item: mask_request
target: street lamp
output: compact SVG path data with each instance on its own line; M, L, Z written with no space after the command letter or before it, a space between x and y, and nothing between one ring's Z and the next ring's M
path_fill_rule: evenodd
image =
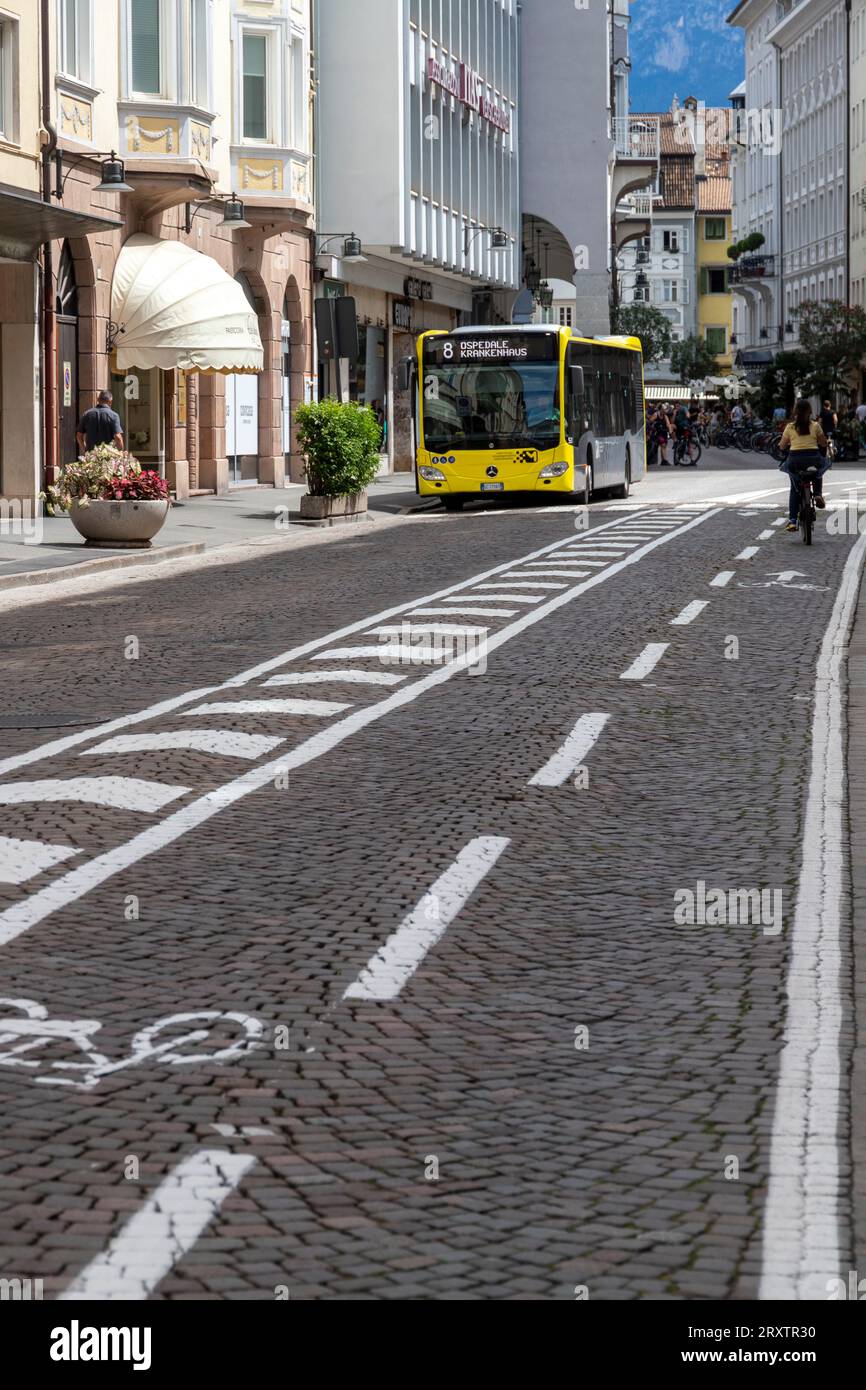
M234 192L230 196L218 194L212 190L210 194L197 204L195 212L191 211L191 204L186 203L184 229L186 235L190 235L194 220L205 207L213 203L221 203L223 207L223 217L221 225L229 230L237 230L250 229L253 224L246 220L244 203L240 200Z
M541 283L539 290L539 300L540 306L544 309L548 309L552 308L554 300L554 292L552 286L546 281Z
M477 228L472 232L467 224L464 230L464 256L468 257L471 246L478 236L486 234L491 235L491 249L496 252L505 251L509 245L509 238L507 232L499 226L493 229L487 228Z
M87 159L101 159L101 180L94 191L120 193L131 193L135 191L125 180L125 166L114 150L107 152L94 151L82 156L66 156L70 165L64 177L64 152L59 149L54 152L55 172L55 183L54 196L59 199L63 198L65 184L72 170Z
M362 241L353 233L348 234L342 233L335 234L323 234L323 239L317 248L317 255L322 254L330 242L343 238L343 247L340 259L347 264L357 264L366 263L367 259L363 254Z

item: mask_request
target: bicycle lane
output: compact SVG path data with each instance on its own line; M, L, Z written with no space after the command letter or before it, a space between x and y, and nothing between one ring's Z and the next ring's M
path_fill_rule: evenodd
M751 535L755 521L724 517L679 542L673 575L662 552L594 593L599 607L566 610L561 628L549 619L492 657L487 676L457 680L355 737L342 755L293 780L291 808L270 788L199 833L196 860L183 863L182 894L166 888L167 854L91 895L10 948L50 977L49 952L71 937L79 943L77 977L101 994L129 1034L169 997L186 1007L237 1006L311 1037L308 1025L335 1001L334 980L348 981L436 877L434 870L480 832L511 842L471 909L478 958L467 962L465 938L449 931L398 1007L384 1015L357 1005L331 1014L325 1054L254 1055L234 1071L115 1077L84 1099L39 1094L40 1114L86 1110L89 1130L77 1166L109 1151L142 1154L141 1186L162 1180L176 1155L232 1124L241 1154L253 1146L263 1159L161 1296L196 1290L272 1297L277 1282L339 1297L345 1259L353 1269L376 1264L380 1290L390 1288L400 1261L423 1261L427 1292L440 1297L443 1261L457 1278L456 1250L469 1247L469 1279L528 1279L519 1245L500 1240L489 1206L506 1185L520 1194L519 1222L551 1220L558 1291L564 1245L587 1264L611 1238L591 1225L585 1247L573 1235L578 1190L589 1186L604 1211L604 1182L587 1147L611 1160L618 1200L627 1204L637 1144L604 1127L612 1110L625 1105L606 1070L575 1085L573 1021L642 1002L650 1022L619 1043L643 1090L650 1084L660 1127L667 1103L657 1063L663 1019L652 989L678 960L640 961L641 943L627 936L632 990L616 982L623 934L652 919L674 882L691 880L664 844L654 878L636 885L629 855L648 836L637 791L650 785L669 818L690 781L694 789L708 774L690 765L694 729L707 715L690 680L624 692L617 678L648 638L670 637L671 619ZM561 710L565 688L571 716L598 705L599 675L619 729L613 769L589 817L574 814L575 791L527 794L527 774L544 764L573 720ZM141 1211L143 1197L98 1171L82 1189L92 1194L46 1256L70 1269L69 1249L97 1249L121 1211ZM418 1173L417 1133L470 1149L444 1204ZM544 1099L529 1106L528 1146L503 1133L498 1108L525 1110L541 1058ZM757 625L766 666L766 592L730 590ZM823 611L827 598L815 592L772 594L790 611ZM138 924L118 928L117 906L133 894L147 907ZM430 752L431 718L452 736L447 763ZM601 860L598 882L574 884L575 865L588 854ZM695 1018L685 1017L673 1033L687 1060L694 1045ZM108 1000L112 975L138 994L131 1025L128 999ZM251 914L242 865L255 861L257 909ZM720 1059L698 1057L697 1075L709 1084ZM646 1248L630 1264L638 1283L649 1278ZM660 770L646 728L674 757ZM735 670L712 651L715 686ZM76 1164L50 1186L56 1209ZM575 993L574 968L595 980L590 994ZM475 1105L430 1103L443 1088ZM181 998L170 981L196 963ZM786 646L772 652L783 678L790 673ZM751 729L736 768L757 754ZM688 834L695 833L694 812L714 802L688 803ZM345 807L335 854L333 806ZM541 889L531 870L549 857ZM643 1039L649 1041L649 1063L635 1063ZM390 854L370 841L371 819ZM520 1013L521 988L529 997L528 1020ZM727 969L727 946L713 943ZM537 1180L526 1174L543 1154ZM274 1137L242 1133L272 1128ZM686 1099L678 1076L672 1093Z

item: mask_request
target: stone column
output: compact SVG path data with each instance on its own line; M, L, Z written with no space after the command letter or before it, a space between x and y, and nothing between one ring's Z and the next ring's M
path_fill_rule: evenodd
M199 487L223 494L228 491L228 459L226 454L225 381L223 375L206 373L199 377Z

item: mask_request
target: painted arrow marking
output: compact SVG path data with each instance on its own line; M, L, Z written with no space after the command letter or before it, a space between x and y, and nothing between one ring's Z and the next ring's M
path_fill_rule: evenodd
M5 836L0 838L0 883L20 885L47 869L82 852L74 847L49 845L36 841L27 841Z

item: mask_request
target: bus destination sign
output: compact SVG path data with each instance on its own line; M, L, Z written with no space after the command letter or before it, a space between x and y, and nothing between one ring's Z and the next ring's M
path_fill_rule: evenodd
M433 366L446 366L450 364L523 362L528 361L553 361L559 357L559 336L555 334L519 334L491 332L472 336L442 336L425 340L424 363Z

